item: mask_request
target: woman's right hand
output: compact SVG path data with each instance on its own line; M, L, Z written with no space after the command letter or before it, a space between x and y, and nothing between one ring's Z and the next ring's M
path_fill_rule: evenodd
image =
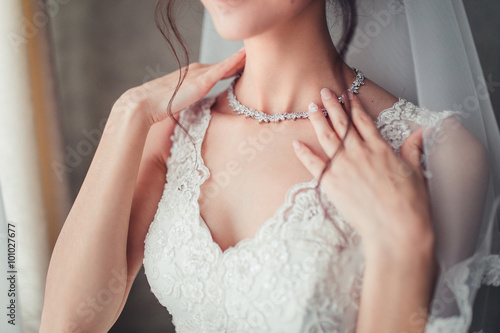
M194 63L190 64L187 76L174 97L171 109L172 113L175 114L188 106L204 97L218 81L233 76L242 70L245 64L245 49L243 48L223 61L216 64L206 64ZM186 67L159 78L154 79L134 88L127 90L115 103L112 111L135 110L143 113L149 125L162 121L168 116L167 109L178 83L180 71L184 71Z

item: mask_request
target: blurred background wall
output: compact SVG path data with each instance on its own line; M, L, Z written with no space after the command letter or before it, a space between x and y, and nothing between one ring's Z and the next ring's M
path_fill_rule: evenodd
M68 177L71 201L75 199L97 146L97 140L113 104L120 95L129 88L176 70L177 66L171 56L161 35L155 25L153 16L156 0L72 0L49 0L49 4L58 4L57 14L52 17L51 25L58 92L65 157L59 162L67 167L62 171L56 171L59 177ZM498 120L500 118L500 39L497 35L500 30L500 2L493 0L464 0L481 60L486 80L489 84L491 97ZM173 332L169 314L154 298L141 269L129 297L128 302L120 318L111 332ZM192 61L198 60L203 10L198 0L183 0L183 9L179 11L178 24L191 52ZM499 292L492 289L481 293L485 297ZM486 22L489 27L495 27L494 31L484 29Z

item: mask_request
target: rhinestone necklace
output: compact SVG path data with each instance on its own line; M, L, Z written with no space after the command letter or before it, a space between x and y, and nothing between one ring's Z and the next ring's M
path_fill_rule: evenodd
M277 122L285 120L308 119L308 112L305 111L296 113L294 112L288 113L268 114L243 105L237 100L234 94L234 87L237 80L239 79L240 75L238 75L231 84L228 89L227 99L234 112L245 115L245 117L251 117L258 120L260 124L262 122L268 123L271 122ZM358 90L364 83L364 74L359 70L353 67L352 69L356 72L356 77L350 88L346 90L358 95ZM338 98L338 101L342 104L344 104L344 94ZM322 111L325 116L328 116L327 110L322 107Z

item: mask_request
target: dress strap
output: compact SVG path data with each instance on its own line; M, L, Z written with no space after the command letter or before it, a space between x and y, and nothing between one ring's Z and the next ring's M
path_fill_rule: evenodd
M180 111L179 122L186 130L187 135L180 126L175 126L174 133L171 137L172 143L170 152L170 156L167 161L167 182L179 182L181 187L185 186L185 182L194 178L200 180L208 174L201 157L201 147L211 116L210 109L215 101L215 97L203 99Z

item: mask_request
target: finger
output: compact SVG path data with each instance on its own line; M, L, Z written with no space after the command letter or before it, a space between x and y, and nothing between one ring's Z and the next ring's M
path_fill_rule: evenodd
M237 64L222 77L222 79L226 79L236 75L237 74L243 71L246 61L246 54Z
M317 179L320 177L322 171L326 165L324 161L313 153L305 144L295 139L292 143L294 148L295 153L301 162L313 176Z
M421 167L421 156L423 152L423 139L422 135L423 131L423 127L420 127L412 133L407 137L402 146L400 152L401 159L410 165L421 174L423 174Z
M340 139L335 132L330 126L326 118L322 112L320 112L318 107L314 102L309 105L309 118L314 128L319 142L326 154L331 157L337 149L340 143Z
M205 74L206 77L209 82L213 82L214 84L220 80L232 76L237 72L242 69L245 63L244 58L245 60L246 55L245 48L241 48L241 49L223 61L212 66Z
M348 91L347 95L349 99L351 111L351 117L359 135L365 142L369 143L378 140L384 141L380 133L374 123L370 115L365 112L361 104L356 96L352 92Z
M327 109L329 117L334 127L335 132L338 134L339 138L343 138L347 130L348 121L348 117L345 112L337 98L334 95L328 88L323 88L320 93L324 107Z
M345 111L340 103L336 97L328 88L324 88L320 93L322 97L322 101L326 109L334 127L335 131L340 139L344 142L345 147L348 148L356 146L361 144L361 140L357 132L354 128L350 129L350 122L348 117Z

